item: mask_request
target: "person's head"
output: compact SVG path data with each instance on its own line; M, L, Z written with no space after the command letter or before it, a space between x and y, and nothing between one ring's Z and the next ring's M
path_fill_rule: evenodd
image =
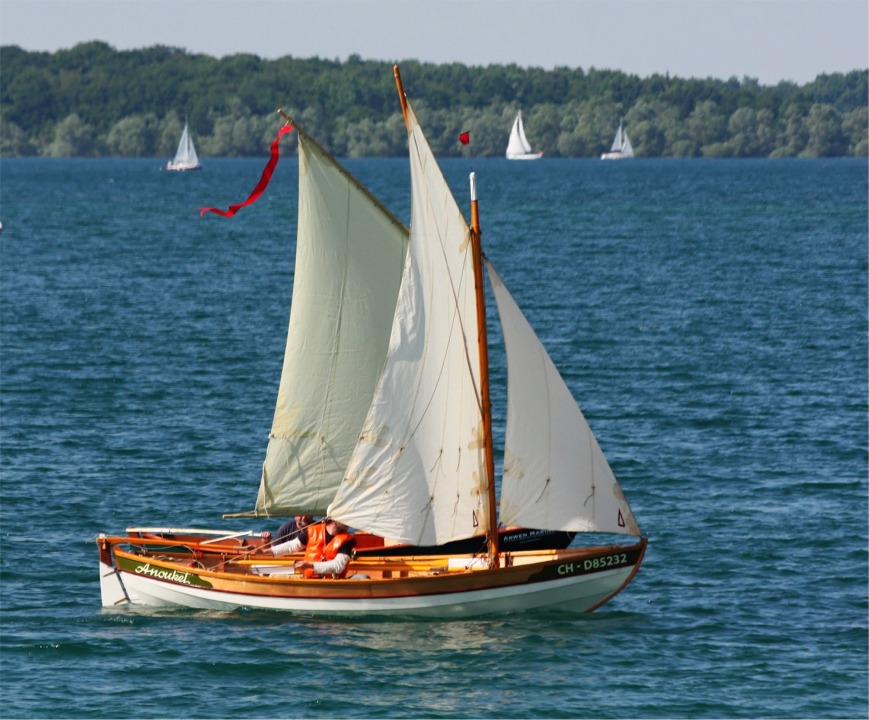
M294 517L298 527L304 527L310 524L313 520L312 516L304 515Z
M342 533L347 531L347 526L331 518L326 518L324 521L325 527L327 531L330 535L334 535L338 533Z

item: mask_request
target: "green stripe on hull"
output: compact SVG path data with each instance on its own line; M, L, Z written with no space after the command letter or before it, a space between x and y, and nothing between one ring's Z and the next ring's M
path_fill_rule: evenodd
M120 570L162 581L185 585L209 588L213 587L211 583L190 571L181 571L174 569L169 569L154 565L146 561L130 559L123 557L116 557L117 565Z

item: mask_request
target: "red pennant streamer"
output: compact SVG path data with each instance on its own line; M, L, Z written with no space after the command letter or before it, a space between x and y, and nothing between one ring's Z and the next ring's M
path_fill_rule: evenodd
M459 137L460 141L463 145L468 145L470 141L470 133L466 131L466 132L461 133Z
M271 155L258 183L246 201L238 204L232 205L225 211L214 207L208 207L200 209L200 217L209 212L213 212L224 217L232 217L243 207L255 203L267 188L279 159L279 144L280 140L283 135L292 131L293 127L288 124L280 128L276 137L271 146Z

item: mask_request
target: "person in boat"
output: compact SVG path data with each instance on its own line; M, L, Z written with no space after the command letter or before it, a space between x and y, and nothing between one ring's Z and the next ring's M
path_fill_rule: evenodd
M273 540L273 545L282 544L296 537L309 525L314 521L312 516L303 515L292 518L280 526Z
M298 552L304 548L305 558L295 563L295 569L302 572L306 578L319 578L323 577L342 578L346 576L348 565L355 548L355 538L346 526L329 517L320 522L311 524L306 527L294 538L286 542L273 546L272 553L276 556Z

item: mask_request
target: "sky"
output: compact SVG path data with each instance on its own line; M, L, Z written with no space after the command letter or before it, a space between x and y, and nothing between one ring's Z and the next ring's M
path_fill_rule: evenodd
M411 59L435 63L459 62L471 66L514 63L522 67L608 69L646 77L658 73L682 78L755 79L765 86L788 80L803 85L820 75L869 67L869 2L865 0L0 0L0 44L51 52L91 40L102 40L120 50L164 45L219 57L248 52L269 60L285 56L345 60L353 53L364 59L396 62Z

